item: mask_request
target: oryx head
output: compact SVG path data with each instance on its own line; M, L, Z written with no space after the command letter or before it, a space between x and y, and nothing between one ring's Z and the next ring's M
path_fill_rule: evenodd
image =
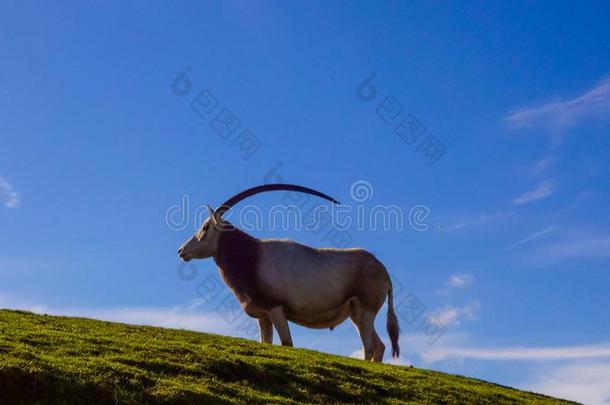
M192 259L202 259L214 256L217 250L218 242L222 221L216 214L214 210L208 205L208 210L210 215L203 223L197 232L185 242L181 246L178 251L179 256L185 261L189 261Z
M232 227L227 221L223 220L222 215L228 211L231 207L244 199L256 194L269 191L283 190L303 192L317 196L328 200L339 205L339 202L331 197L318 191L302 186L287 184L270 184L254 187L246 190L232 197L215 210L208 206L208 210L210 215L203 223L198 231L179 248L178 253L181 258L186 261L193 259L201 259L215 256L218 249L219 239L221 232L231 231Z

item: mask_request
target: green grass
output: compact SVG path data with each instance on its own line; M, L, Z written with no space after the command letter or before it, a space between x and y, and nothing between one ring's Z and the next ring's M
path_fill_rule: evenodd
M181 330L136 326L87 319L39 315L18 311L0 310L0 403L63 403L67 404L102 403L313 403L425 403L446 404L563 403L567 402L474 379L409 367L377 364L306 350L273 346L246 340Z

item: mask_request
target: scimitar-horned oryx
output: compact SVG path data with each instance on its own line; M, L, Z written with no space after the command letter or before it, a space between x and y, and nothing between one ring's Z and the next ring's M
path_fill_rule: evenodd
M215 210L208 206L210 216L196 233L179 248L178 254L184 261L213 257L225 282L232 290L246 313L259 321L261 342L272 343L274 326L284 346L293 346L287 320L311 328L334 328L349 316L357 328L362 341L365 360L382 361L385 348L374 327L374 319L388 296L387 328L394 358L399 356L399 327L393 306L392 284L386 267L370 253L362 249L320 249L307 246L288 240L257 239L238 229L221 217L229 208L248 197L263 192L278 190L298 191L315 195L338 204L336 200L323 193L302 186L285 184L268 184L248 189L227 200L222 206Z

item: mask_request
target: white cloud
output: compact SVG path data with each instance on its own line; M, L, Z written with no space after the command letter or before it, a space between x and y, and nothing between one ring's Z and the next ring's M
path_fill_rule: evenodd
M533 233L518 241L512 245L507 248L507 250L511 250L523 244L524 244L541 237L553 231L558 227L554 226L550 226L548 227L543 229L539 231Z
M459 274L451 275L447 281L447 286L454 288L461 288L470 286L474 280L474 276L471 274L467 274L463 273Z
M446 306L434 312L435 317L445 326L447 327L455 325L459 325L464 319L471 320L476 319L476 312L479 306L479 302L474 302L467 305L461 307L451 306Z
M562 217L568 212L576 209L581 207L584 203L596 197L598 194L597 192L589 191L585 191L579 193L575 199L570 203L562 208L558 209L550 214L557 217Z
M397 357L399 358L394 358L390 356L387 349L386 350L386 355L383 362L390 364L402 366L411 366L413 362L411 362L402 356ZM364 359L364 349L359 349L352 352L349 357L362 360ZM389 342L386 342L386 349L389 345Z
M549 179L543 181L533 190L527 192L515 198L512 202L516 205L520 205L532 203L541 200L550 196L553 192L554 186L554 182Z
M533 382L524 388L537 392L542 392L546 394L561 398L569 399L593 405L610 405L610 362L602 362L588 363L572 364L547 370L540 376L535 377Z
M518 110L508 116L507 120L512 127L517 128L543 128L553 131L557 131L567 129L575 125L580 121L587 119L598 117L606 117L610 116L610 79L605 79L595 87L572 99L544 104L529 108Z
M606 258L610 257L610 237L606 236L600 236L598 237L587 237L564 241L545 246L538 250L538 255L554 259L595 258Z
M452 225L445 227L443 231L453 231L472 227L476 227L492 223L501 218L514 215L514 212L499 212L494 214L485 214L473 219L466 220L460 221Z
M472 274L463 273L459 274L454 274L450 276L444 283L443 287L439 291L440 294L445 294L449 293L453 289L464 289L469 287L473 284L474 280L474 276Z
M248 317L244 314L236 322L229 324L217 311L210 312L196 311L195 309L200 303L196 300L171 307L121 307L99 308L69 308L51 307L44 305L22 302L9 297L0 295L0 307L28 311L41 314L82 317L129 324L155 326L170 328L185 329L204 332L251 338L253 336L246 336L245 331L239 331L236 324Z
M401 366L412 366L413 364L412 362L407 359L406 359L401 356L397 357L399 358L393 358L391 357L383 361L389 364Z
M403 334L400 339L401 349L411 357L420 357L430 368L471 376L469 370L481 369L479 361L497 361L499 370L507 361L518 366L534 362L535 367L523 367L521 383L514 382L521 388L557 397L564 398L595 405L610 405L610 350L610 342L597 345L580 345L557 347L500 347L484 349L467 346L472 343L472 336L461 333L448 333L432 346L427 343L425 334ZM449 360L453 366L431 364Z
M458 323L459 313L459 308L454 307L450 306L447 306L437 311L435 315L442 324L446 326L449 326L453 324Z
M197 312L178 306L176 307L124 307L104 309L70 309L57 311L59 315L76 316L81 316L104 320L131 324L157 326L172 328L186 329L198 331L220 333L223 331L228 334L230 333L227 322L215 313L207 313Z
M556 397L569 399L589 404L610 405L610 342L596 345L580 345L556 347L498 347L485 349L472 347L472 336L461 334L448 334L432 346L426 343L423 336L408 334L401 338L401 347L409 351L411 356L417 355L430 368L471 376L470 370L481 369L481 362L496 361L498 370L511 363L523 368L520 382L513 383L520 388ZM526 366L532 364L536 365L533 367Z
M431 363L451 359L471 359L496 361L500 360L523 361L545 361L596 358L610 358L610 344L600 344L598 345L593 345L554 347L517 347L484 349L476 348L447 347L429 351L422 353L422 357L426 361Z
M16 191L15 191L13 187L4 177L0 176L0 196L4 201L5 207L10 208L17 208L20 203L20 194Z
M530 173L532 177L537 177L540 175L556 162L556 158L552 157L547 157L538 161L534 164L530 170Z

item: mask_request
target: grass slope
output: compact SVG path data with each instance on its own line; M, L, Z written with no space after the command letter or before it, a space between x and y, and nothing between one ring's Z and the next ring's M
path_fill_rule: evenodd
M293 403L297 402L324 403L346 402L353 403L479 403L494 404L532 402L539 403L568 403L540 395L525 392L473 379L409 367L377 364L305 350L266 345L251 341L181 330L136 326L78 318L47 316L18 311L0 310L0 404L43 403L134 403Z

